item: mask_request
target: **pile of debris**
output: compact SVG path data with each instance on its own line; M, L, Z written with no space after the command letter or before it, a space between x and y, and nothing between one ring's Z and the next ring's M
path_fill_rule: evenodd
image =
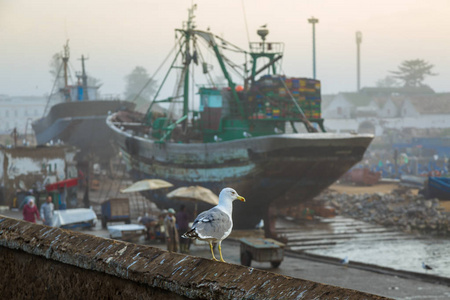
M388 194L377 193L373 194L368 194L352 195L330 191L325 192L318 196L315 200L325 205L334 207L338 214L365 221L371 223L375 223L387 226L394 226L407 232L424 232L439 235L450 235L450 213L445 212L443 208L439 204L439 199L426 199L421 195L415 195L410 193L408 189L400 189Z

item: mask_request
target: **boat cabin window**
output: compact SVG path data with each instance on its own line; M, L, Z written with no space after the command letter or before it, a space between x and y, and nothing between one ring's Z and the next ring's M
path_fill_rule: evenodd
M203 129L218 130L220 126L220 122L222 114L223 102L221 91L216 89L211 89L201 88L200 91L200 105L199 110L201 114L201 118L202 124Z
M219 90L219 94L203 94L202 93L201 98L200 109L199 107L200 112L203 112L205 108L221 108L222 106L222 96Z

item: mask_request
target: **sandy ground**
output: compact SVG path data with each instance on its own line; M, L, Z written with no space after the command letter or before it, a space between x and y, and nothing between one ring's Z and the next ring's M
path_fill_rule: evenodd
M399 187L396 183L381 183L371 186L360 186L348 184L339 184L335 183L329 187L329 189L340 193L355 194L363 194L368 193L366 194L377 193L389 193L393 190Z
M444 207L445 211L450 212L450 201L440 201L440 206L443 207Z

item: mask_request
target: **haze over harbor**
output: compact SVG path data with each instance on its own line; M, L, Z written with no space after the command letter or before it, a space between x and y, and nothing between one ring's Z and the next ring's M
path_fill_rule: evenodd
M446 0L428 1L420 0L416 1L400 0L395 2L383 0L377 2L349 0L339 2L329 1L249 1L233 0L225 2L198 0L196 27L205 31L208 27L219 35L246 50L248 43L246 24L251 42L260 40L255 33L258 27L267 23L270 30L268 40L286 43L286 50L282 70L286 75L302 73L312 78L312 31L307 19L313 16L320 20L316 27L317 59L317 78L322 81L322 94L356 90L356 54L355 31L361 31L363 35L361 47L361 86L374 86L376 81L385 77L404 60L421 58L436 66L434 70L438 75L426 79L425 83L438 92L449 91L447 82L450 77L450 60L447 54L450 49L450 40L446 38L450 33L449 19L450 5ZM12 96L23 95L41 95L50 93L53 81L49 73L49 63L53 54L60 52L68 38L71 45L71 64L79 71L78 60L83 54L90 58L87 62L89 74L103 82L102 94L123 94L125 84L124 78L137 65L143 66L151 75L165 58L167 49L173 47L173 28L179 28L186 17L189 3L180 0L158 1L77 1L69 0L58 2L45 0L37 2L0 0L0 38L5 42L0 52L0 93Z

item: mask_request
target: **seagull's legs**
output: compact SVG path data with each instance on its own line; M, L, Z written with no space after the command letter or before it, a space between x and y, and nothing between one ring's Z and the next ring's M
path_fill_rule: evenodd
M213 245L211 241L210 240L209 244L211 251L213 259L213 260L217 261L219 260L215 258L213 249Z
M220 260L223 262L225 262L222 256L221 245L221 241L218 242L218 247L220 256Z

